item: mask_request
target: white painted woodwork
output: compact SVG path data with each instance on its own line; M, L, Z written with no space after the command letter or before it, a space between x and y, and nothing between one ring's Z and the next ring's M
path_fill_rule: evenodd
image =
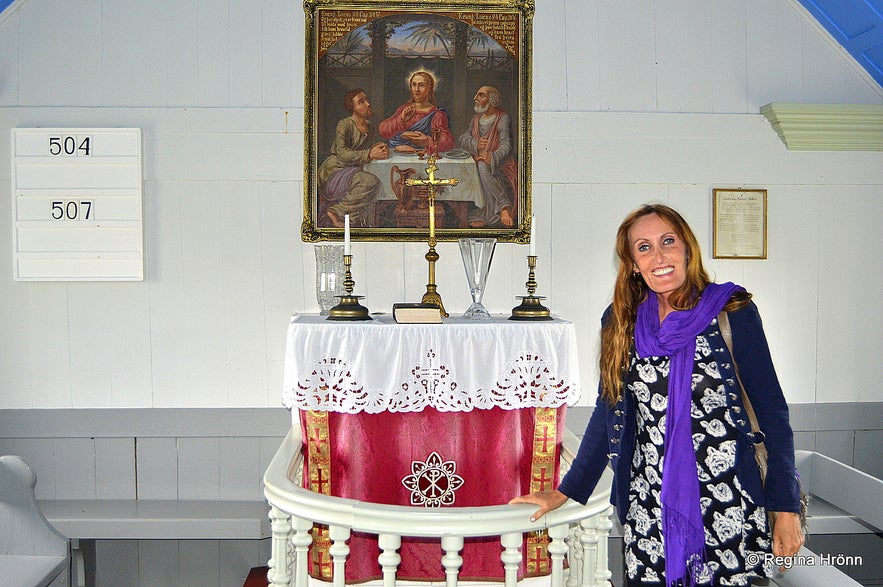
M11 132L11 187L13 211L13 270L15 280L50 281L141 281L144 275L142 211L141 129L103 128L13 128Z
M21 457L10 455L0 456L0 526L0 575L4 584L37 587L46 587L64 572L69 559L67 539L48 523L35 499L34 490L37 480L35 474Z
M601 587L610 579L606 545L612 523L609 518L613 508L609 502L612 471L606 468L595 491L584 506L572 501L532 522L529 518L533 505L504 505L477 507L431 508L378 504L320 494L301 487L300 479L303 469L302 441L299 426L293 426L280 445L264 476L264 493L270 504L273 535L269 577L273 587L292 584L298 587L305 587L309 581L306 561L311 538L309 531L313 524L327 524L332 541L330 551L334 565L334 585L343 585L345 558L349 551L344 542L352 531L378 535L381 550L378 560L384 572L384 587L396 585L395 570L399 560L395 552L402 537L439 538L442 551L440 562L445 571L445 587L457 587L459 571L463 563L462 551L465 537L499 536L501 547L500 563L504 573L506 587L515 587L522 537L525 532L547 529L552 540L549 547L552 560L551 586ZM562 475L566 472L575 457L580 441L566 429L561 454ZM566 574L564 562L568 556L569 567Z
M299 241L303 186L303 9L286 0L182 3L19 0L17 9L0 23L0 136L15 127L126 127L143 129L145 281L120 283L14 282L11 237L0 239L0 328L11 335L0 339L0 408L226 408L279 406L285 331L291 313L315 311L312 247ZM740 281L755 293L788 402L879 402L879 384L865 360L883 353L883 323L873 294L883 286L873 239L880 234L883 161L880 154L788 152L758 109L769 102L882 104L883 94L787 3L758 0L686 0L679 2L545 0L538 2L534 24L534 208L539 226L537 279L551 309L578 325L583 381L595 381L598 320L612 293L614 229L632 207L649 200L662 200L682 209L710 254L712 187L761 187L769 190L769 259L764 262L715 260L707 264L717 279ZM185 492L242 495L260 488L226 464L214 483L179 474L176 454L189 452L187 437L124 439L60 447L62 440L48 436L24 442L37 460L38 494L131 499L135 491L136 461L118 458L137 450L139 497L174 498L181 482ZM266 560L255 541L106 541L98 549L101 585L237 583L235 561ZM354 243L354 275L371 311L388 311L393 301L416 298L426 289L425 246L397 243ZM527 270L522 247L498 246L484 302L494 312L508 312L523 293ZM437 283L450 311L465 310L469 299L456 246L441 243ZM10 143L0 139L0 201L11 201ZM260 438L243 459L268 462L278 444ZM0 206L0 226L12 226L11 206ZM216 455L243 449L243 444L221 442ZM75 458L76 464L57 469L56 455ZM595 391L589 383L582 404L591 405ZM868 432L869 454L880 439ZM213 216L201 211L205 204L218 206ZM23 441L4 442L11 452ZM94 461L79 451L94 448Z
M128 283L14 283L10 239L0 239L1 327L17 335L0 341L0 408L279 406L285 329L290 313L316 311L312 247L300 242L303 158L303 7L286 1L201 3L198 9L167 0L149 3L87 0L75 9L62 3L26 0L0 22L0 69L12 73L0 85L0 130L21 127L123 127L143 129L145 281ZM769 190L769 258L765 261L708 261L716 278L743 282L757 297L788 402L875 401L880 393L869 369L860 368L856 357L881 354L882 318L867 293L883 286L867 236L880 233L883 162L879 153L789 153L758 109L771 102L882 104L883 89L868 82L789 2L694 0L649 9L644 1L547 0L537 5L534 21L533 203L538 225L538 290L552 310L577 324L581 337L581 364L586 382L595 378L598 320L611 295L613 231L628 210L648 200L663 200L683 210L710 254L711 188L761 187ZM392 302L420 297L426 286L425 248L415 243L354 243L354 277L371 311L389 311ZM520 246L498 246L484 302L494 312L509 312L524 292L526 265ZM450 311L467 307L468 295L456 245L440 244L437 282ZM10 201L9 166L0 164L0 200ZM0 206L0 225L11 226L10 208ZM10 161L7 141L0 141L0 161ZM860 349L849 332L865 332ZM591 405L594 393L589 385L582 404Z
M110 540L148 540L152 539L185 540L259 539L270 537L270 524L267 518L267 507L262 501L174 500L89 500L66 499L62 500L40 500L39 505L45 516L59 532L71 538Z
M787 147L793 150L835 151L840 150L879 151L883 150L883 105L805 104L775 102L763 106L760 111L769 121Z

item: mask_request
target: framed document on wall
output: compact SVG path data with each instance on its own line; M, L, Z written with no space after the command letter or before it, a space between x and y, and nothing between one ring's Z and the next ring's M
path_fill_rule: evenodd
M767 189L737 189L715 188L713 192L713 257L724 259L767 259Z
M384 0L306 0L305 134L304 213L301 234L303 242L341 239L345 215L350 217L353 241L423 241L428 237L427 189L407 182L426 178L430 156L436 162L435 178L459 180L435 190L434 223L437 239L450 241L465 237L492 237L504 242L528 242L531 213L531 32L534 3L523 0L423 0L419 3Z

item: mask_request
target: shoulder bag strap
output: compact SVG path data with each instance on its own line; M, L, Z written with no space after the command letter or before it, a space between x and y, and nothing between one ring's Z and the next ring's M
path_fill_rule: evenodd
M756 439L758 436L762 438L763 434L757 435L760 429L755 412L747 394L741 379L738 366L733 349L732 334L727 311L722 311L718 316L718 325L722 336L731 356L735 375L741 391L742 400L751 426L752 432Z

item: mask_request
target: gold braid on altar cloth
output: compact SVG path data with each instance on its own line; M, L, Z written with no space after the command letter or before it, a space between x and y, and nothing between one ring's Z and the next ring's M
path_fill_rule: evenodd
M535 409L535 421L533 439L530 492L550 490L554 488L554 478L557 450L557 412L555 408L540 407ZM551 563L548 550L550 539L547 530L529 533L527 541L526 572L527 577L548 575L551 571Z
M319 411L308 410L306 414L306 422L308 474L308 489L324 495L331 495L331 463L329 425L329 412ZM328 581L332 580L332 563L329 551L331 543L328 527L325 525L315 524L311 532L313 539L309 553L309 574L314 578Z

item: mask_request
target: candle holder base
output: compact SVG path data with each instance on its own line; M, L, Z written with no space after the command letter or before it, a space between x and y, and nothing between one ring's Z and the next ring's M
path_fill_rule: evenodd
M449 315L445 309L440 295L433 286L433 284L427 285L427 291L422 295L421 303L433 305L438 307L442 317L448 317Z
M340 303L330 309L327 320L342 321L348 321L371 320L368 309L360 304L358 300L363 296L344 295L340 297Z
M550 310L541 303L543 297L534 295L538 285L535 278L535 269L538 258L534 255L528 255L527 259L529 270L528 280L525 284L528 292L528 296L520 296L523 302L518 306L513 308L510 320L536 321L547 320L552 320L551 314Z
M528 321L553 320L550 310L540 302L545 297L529 295L530 296L520 296L522 300L521 304L512 309L512 313L509 320Z
M355 283L351 275L352 255L345 253L343 257L345 270L345 275L344 284L345 294L339 296L340 302L329 310L329 314L325 320L340 321L350 321L371 320L368 309L360 304L358 300L364 296L357 296L352 294Z

